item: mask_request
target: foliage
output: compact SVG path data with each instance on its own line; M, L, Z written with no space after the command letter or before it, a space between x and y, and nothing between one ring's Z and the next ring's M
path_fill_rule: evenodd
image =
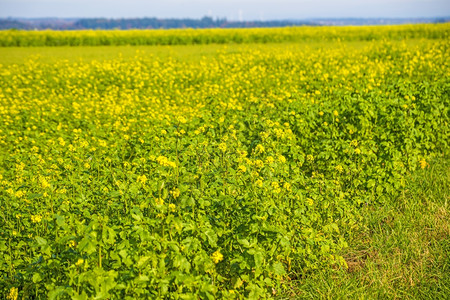
M399 196L409 172L425 167L435 154L448 151L449 122L448 41L426 40L415 46L390 41L370 42L362 49L351 49L343 45L331 49L277 48L263 53L250 47L242 53L218 53L197 62L137 54L134 60L117 59L87 62L60 61L50 65L31 58L27 63L2 66L0 76L0 204L2 208L0 240L0 292L12 296L86 299L91 298L258 298L275 296L289 276L307 274L314 270L347 265L340 253L347 246L348 236L361 228L363 207L380 205ZM380 34L369 27L362 28L361 35L371 30L374 35Z

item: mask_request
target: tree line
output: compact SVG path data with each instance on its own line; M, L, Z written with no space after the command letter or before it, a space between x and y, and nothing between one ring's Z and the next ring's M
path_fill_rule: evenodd
M317 25L316 23L308 21L291 21L287 20L283 21L230 21L225 18L221 19L214 19L210 17L204 17L200 19L191 19L187 18L183 19L137 18L116 19L100 18L85 18L72 20L58 19L0 19L0 29L45 30L43 29L66 30L99 29L161 29L184 28L245 28L268 27L280 27L304 25Z

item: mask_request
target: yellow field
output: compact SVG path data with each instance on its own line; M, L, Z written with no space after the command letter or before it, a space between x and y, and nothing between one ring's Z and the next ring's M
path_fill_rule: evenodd
M259 39L253 36L272 36L291 43L217 46L156 46L152 48L109 48L104 55L95 48L70 48L81 55L61 54L58 59L45 57L60 48L25 48L26 59L9 54L0 69L0 203L3 208L0 238L0 291L11 299L19 297L91 299L125 298L260 298L276 296L285 289L289 280L325 268L345 268L348 264L339 254L347 245L347 238L361 226L361 207L382 205L385 200L398 197L405 185L405 176L416 169L426 168L431 157L448 150L449 132L448 57L448 25L420 26L256 30L156 31L151 35L178 37L181 42L191 36L222 37L227 43L240 35L244 42ZM137 39L143 32L0 32L0 40L11 44L52 36L56 41L85 40L91 36L112 41ZM203 49L205 55L195 55L197 49Z

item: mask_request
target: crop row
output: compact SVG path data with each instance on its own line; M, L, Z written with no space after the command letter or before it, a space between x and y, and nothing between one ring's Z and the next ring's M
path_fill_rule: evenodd
M377 26L357 27L302 27L259 29L202 29L196 30L190 29L160 30L132 30L128 31L114 30L92 30L63 32L46 30L42 31L20 31L14 30L0 31L0 47L55 46L88 46L111 45L170 45L244 43L273 43L307 41L369 41L386 39L391 40L420 39L448 39L450 28L448 24L428 25Z

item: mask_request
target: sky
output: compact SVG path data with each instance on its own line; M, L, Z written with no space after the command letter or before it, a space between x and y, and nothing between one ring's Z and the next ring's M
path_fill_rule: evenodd
M155 17L160 18L193 18L197 19L206 16L217 18L226 18L230 20L269 20L292 19L325 18L409 18L432 17L445 17L450 16L450 0L295 0L184 0L0 0L0 18L13 17L40 18L44 17L77 18L81 17L90 18L94 17L121 18Z

